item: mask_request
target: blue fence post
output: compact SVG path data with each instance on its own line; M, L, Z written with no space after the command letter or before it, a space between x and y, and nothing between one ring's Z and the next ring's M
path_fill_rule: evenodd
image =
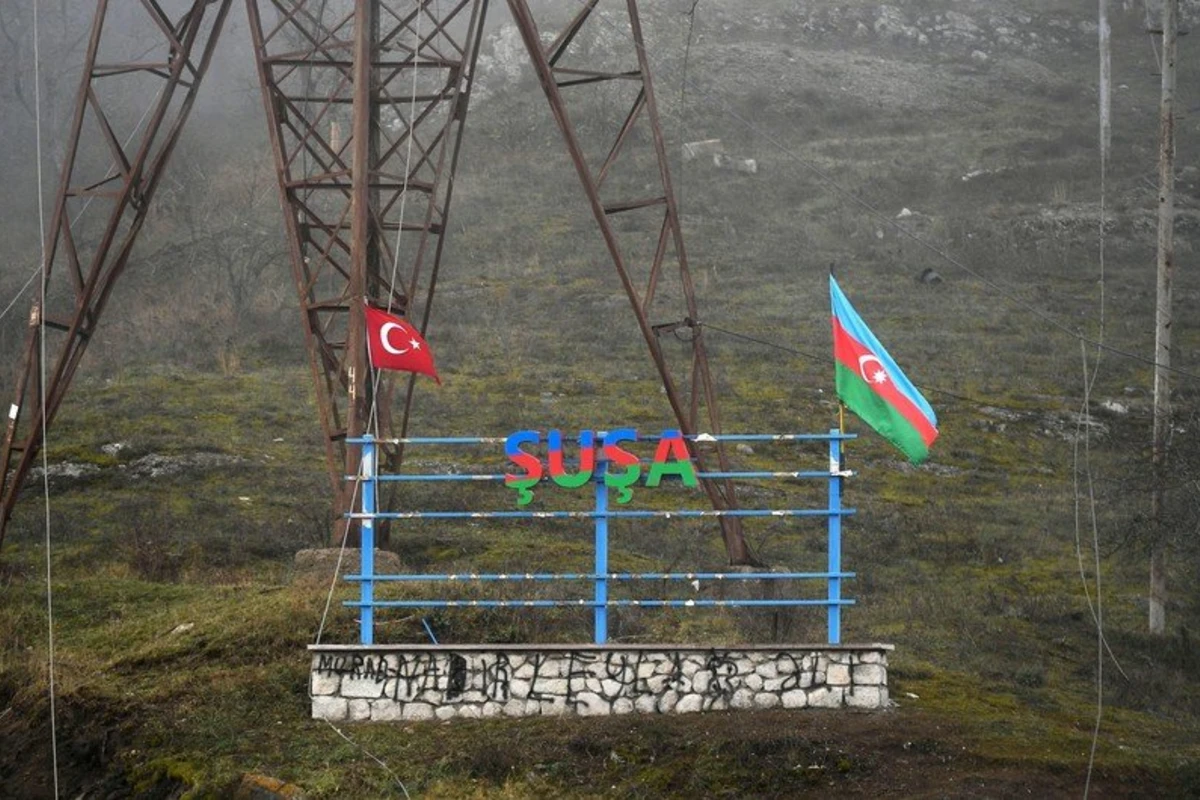
M836 576L841 573L841 483L842 479L840 431L832 428L830 441L828 495L829 514L828 521L828 593L827 619L829 644L840 644L840 577Z
M371 434L365 434L362 447L360 475L362 480L362 518L360 522L360 616L360 645L373 645L374 589L373 573L374 535L377 479L376 446Z
M598 458L593 479L595 484L595 561L594 572L596 576L594 580L594 644L605 644L607 640L608 561L608 489L605 481L606 463L602 458Z

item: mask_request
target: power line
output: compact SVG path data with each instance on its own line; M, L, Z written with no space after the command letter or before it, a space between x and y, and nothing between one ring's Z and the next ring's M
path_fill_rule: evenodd
M736 338L796 355L830 364L835 364L836 360L832 356L815 354L757 337L737 332L706 322L699 322L701 327ZM997 408L1004 409L1004 406L959 394L951 391L920 384L914 384L922 391L946 397L983 408Z
M34 280L42 271L42 265L38 264L34 268L29 278L0 313L0 321L6 316L29 288ZM133 138L139 131L160 97L163 90L161 85L155 95L122 145L122 150L126 149ZM71 220L70 227L74 228L80 220L97 195L91 194ZM134 60L139 60L154 48L144 51ZM116 174L110 169L106 174L106 180ZM35 91L35 102L37 97Z
M42 271L42 265L38 264L33 270L30 276L22 287L16 293L12 299L4 309L0 313L0 320L2 320L17 303Z
M47 453L47 400L45 391L39 391L41 406L41 423L44 511L45 526L44 531L48 653L48 682L54 797L59 797L59 776L57 750L55 654L52 572L52 553L48 458ZM47 359L45 329L45 309L48 266L46 262L46 234L43 177L43 150L41 116L40 43L40 24L37 0L33 0L33 40L37 195L37 202L41 251L41 295L39 313L40 386L45 386Z
M1090 454L1090 397L1099 373L1103 351L1097 348L1096 361L1089 377L1086 345L1081 342L1082 372L1082 405L1073 452L1073 487L1075 498L1075 546L1083 590L1095 622L1097 639L1096 670L1096 711L1083 796L1089 796L1103 714L1104 651L1108 647L1104 632L1101 563L1094 483ZM1098 340L1103 341L1106 328L1105 262L1107 190L1107 176L1111 142L1111 40L1108 22L1108 0L1098 0L1099 94L1099 141L1100 219L1098 228L1099 314ZM1095 572L1096 600L1093 606L1082 558L1079 511L1081 496L1079 482L1079 436L1078 426L1082 427L1085 472Z

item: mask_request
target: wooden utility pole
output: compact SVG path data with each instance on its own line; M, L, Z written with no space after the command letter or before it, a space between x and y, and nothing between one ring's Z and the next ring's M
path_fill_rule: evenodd
M1174 124L1175 65L1178 33L1178 0L1164 0L1162 22L1162 45L1160 124L1156 315L1153 438L1152 460L1153 470L1150 576L1149 599L1149 629L1152 634L1165 634L1165 608L1167 593L1167 540L1163 516L1163 490L1170 430L1169 377L1171 350L1174 204L1173 200L1175 143Z

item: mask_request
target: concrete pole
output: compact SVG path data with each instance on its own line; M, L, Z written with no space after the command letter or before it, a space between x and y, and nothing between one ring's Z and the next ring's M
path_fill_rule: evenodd
M1169 372L1171 358L1172 282L1174 266L1173 238L1174 204L1173 200L1175 143L1174 122L1175 67L1178 24L1178 0L1164 0L1162 32L1162 68L1160 116L1159 183L1159 210L1158 221L1155 360L1154 379L1152 529L1149 599L1149 629L1152 634L1164 634L1166 629L1165 608L1167 596L1167 545L1163 515L1163 497L1170 429L1170 402Z

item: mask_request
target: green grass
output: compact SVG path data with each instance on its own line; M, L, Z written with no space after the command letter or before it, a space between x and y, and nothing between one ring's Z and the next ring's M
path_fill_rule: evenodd
M1086 505L1077 529L1070 413L1079 410L1082 367L1077 343L1027 311L1031 306L1067 327L1098 335L1095 237L1086 212L1097 196L1089 105L1063 93L1092 75L1092 53L1068 48L1041 61L1056 74L1037 84L976 69L956 54L821 47L806 55L803 89L734 95L785 142L786 154L703 105L695 94L682 126L676 86L659 85L671 139L719 136L764 166L754 179L714 172L698 161L679 168L689 252L704 320L801 351L777 351L708 330L706 337L727 431L823 431L837 424L828 353L827 265L836 262L843 286L897 359L928 392L943 427L930 466L914 469L852 417L847 503L859 511L845 526L845 565L856 573L843 639L893 642L892 695L900 707L885 715L760 714L597 720L536 720L349 727L350 742L308 716L306 648L321 621L329 576L295 576L291 555L329 536L330 493L309 375L295 342L272 332L245 344L244 370L228 376L190 368L213 352L162 365L184 334L167 326L134 334L114 325L93 349L50 434L49 460L96 465L97 473L51 482L59 730L70 789L104 779L140 792L222 796L248 771L296 782L312 797L395 796L396 782L366 751L388 764L414 792L432 797L769 796L863 792L938 795L955 779L979 778L987 795L1080 793L1095 714L1096 631L1078 572L1094 570ZM430 332L445 386L419 383L411 431L421 435L502 435L522 427L662 429L673 425L653 368L547 115L539 99L480 106L455 192L455 228ZM1113 795L1196 793L1200 777L1200 691L1194 681L1200 596L1194 589L1194 391L1184 382L1177 397L1180 486L1171 493L1171 529L1178 545L1168 637L1144 634L1147 411L1102 416L1109 433L1091 440L1108 641L1120 665L1105 659L1105 709L1097 756L1100 783ZM45 589L40 495L32 489L18 506L0 561L0 783L36 790L48 764ZM1152 304L1143 182L1154 120L1123 99L1110 190L1120 211L1107 253L1108 343L1149 354ZM590 570L587 525L396 525L390 545L412 570ZM613 638L626 642L818 640L825 634L820 614L676 611L614 613ZM714 526L652 522L613 525L614 569L713 569L725 562ZM589 637L585 614L469 610L428 615L446 642L579 641ZM937 92L973 92L973 102L906 114L842 92L843 70L886 74L890 64L925 70ZM822 567L824 535L816 526L748 523L749 541L772 565ZM979 274L947 265L832 189L788 153L814 163L891 218L904 206L929 217L920 232ZM496 486L407 489L396 502L406 508L512 508L512 493ZM1144 400L1150 381L1145 365L1106 354L1092 399ZM503 471L499 449L409 451L421 465ZM728 37L707 36L707 57L739 68L776 49L772 31L737 31L764 48L739 51ZM734 464L758 468L822 465L821 450L757 446ZM130 477L139 458L202 453L229 460L160 477ZM338 588L322 640L354 642L355 623ZM747 504L820 502L805 487L770 486L747 493ZM424 641L420 616L384 615L381 640ZM1192 371L1198 320L1184 312L1175 321L1180 367ZM637 507L660 508L703 500L638 487ZM538 504L585 508L586 494L542 489ZM727 96L731 71L704 71L700 85ZM658 229L631 215L618 228L627 241ZM687 346L663 340L675 369L688 370ZM678 302L654 308L653 323L680 318ZM947 279L936 287L912 279L929 265ZM1180 271L1179 297L1197 292L1194 273ZM1004 167L992 177L963 182L967 170ZM488 129L515 107L522 125ZM154 340L135 367L131 342ZM1012 412L1010 418L987 412L971 399ZM543 597L584 588L555 585Z
M174 785L220 795L249 771L294 781L316 797L385 794L392 779L358 749L307 716L305 645L312 640L324 601L325 580L292 579L290 553L320 536L310 499L322 491L319 449L297 410L292 428L251 422L235 435L206 408L219 396L232 407L271 407L262 396L301 382L298 370L252 373L232 379L200 374L156 387L159 426L135 431L141 452L185 453L193 444L247 460L238 468L130 482L121 476L124 454L95 477L57 486L53 499L57 680L66 740L82 747L98 735L85 720L104 717L120 731L113 769L135 788ZM934 461L951 473L896 469L894 454L869 435L848 447L859 475L848 484L848 501L860 510L847 526L845 562L861 576L849 589L860 604L845 614L845 640L893 641L892 694L901 707L891 715L939 748L954 747L978 763L1034 775L1068 774L1085 764L1094 712L1095 633L1080 588L1068 518L1071 490L1062 469L1035 466L1067 464L1068 444L1036 434L1035 422L1014 423L1005 438L963 421L972 411L958 408L945 434L951 443ZM498 721L447 726L355 727L351 736L427 796L588 796L604 782L627 792L719 794L761 784L761 792L802 791L813 778L780 767L767 778L731 766L752 752L736 742L764 730L724 715L710 720ZM1195 740L1200 697L1186 678L1191 645L1178 640L1166 651L1141 633L1140 570L1108 561L1105 617L1128 681L1110 664L1099 760L1111 780L1139 773L1164 782L1200 753L1178 742ZM22 503L5 549L6 580L0 584L0 700L18 712L6 730L31 748L45 716L45 625L36 503ZM412 569L587 570L591 559L587 526L413 526L398 528L391 544ZM776 635L819 640L824 625L819 615L681 612L615 614L614 639L628 641L748 641ZM714 532L702 525L629 524L614 527L614 569L715 568L723 559ZM578 641L587 637L587 615L568 611L533 616L501 611L443 612L428 617L444 641ZM750 538L774 564L821 566L821 531L750 525ZM811 396L777 382L763 388L762 364L748 364L743 386L753 412L776 426L780 403L812 404ZM820 769L823 781L871 781L883 767L849 737ZM512 497L499 487L414 492L404 504L507 507ZM438 394L441 407L477 422L482 378L449 381ZM64 410L63 429L70 430L116 390L140 398L133 376ZM423 641L419 617L398 613L384 620L380 635L391 641ZM351 591L341 588L323 640L354 641L354 619L337 602ZM799 738L761 745L766 759L812 758L810 740ZM581 397L561 424L570 432L590 414L614 413L601 397ZM678 491L638 491L640 508L679 503ZM778 455L765 446L736 458L748 466L768 466ZM686 747L656 743L663 727L705 743ZM803 491L777 488L771 502L803 502ZM528 744L517 751L486 746L496 736ZM482 451L467 458L472 466L504 467ZM546 489L546 502L573 504L567 491Z

